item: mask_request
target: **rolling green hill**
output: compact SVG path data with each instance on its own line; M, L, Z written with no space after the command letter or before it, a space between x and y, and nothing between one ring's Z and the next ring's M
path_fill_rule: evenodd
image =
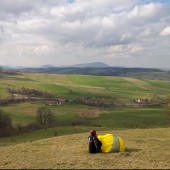
M89 95L96 96L102 96L120 99L126 99L130 101L135 98L142 97L150 97L153 95L157 94L163 97L165 97L169 94L170 90L170 81L152 80L144 80L132 78L123 77L105 76L100 76L78 75L45 74L31 73L33 74L10 75L3 76L0 81L0 92L1 90L0 98L7 97L8 95L6 88L20 88L22 87L33 88L41 90L45 90L56 95L68 96L69 97Z
M57 122L56 127L52 127L45 130L38 130L34 133L39 135L32 135L32 131L25 136L21 136L20 141L26 141L30 139L34 140L38 139L42 139L45 137L52 137L56 133L59 135L77 133L88 130L88 127L99 129L97 130L118 129L147 128L169 127L170 114L168 106L164 107L143 107L134 103L134 99L141 98L155 98L159 101L162 100L168 102L170 98L170 81L139 79L125 77L78 75L51 74L29 73L23 73L21 74L5 74L1 76L0 83L0 100L8 99L12 97L8 92L8 88L15 89L19 89L23 87L47 92L54 95L56 98L65 99L77 102L69 102L59 106L48 106L53 113ZM45 104L43 100L22 102L10 104L11 105L0 106L0 108L5 114L10 116L12 120L12 124L15 129L21 126L26 126L36 121L36 113L38 108L44 106ZM103 103L113 103L112 107L102 106ZM90 96L89 103L86 102L86 98ZM95 102L99 102L101 105L94 105ZM3 139L0 143L3 145ZM81 102L82 98L85 102ZM81 129L76 128L81 126ZM118 106L114 107L117 103ZM126 105L123 107L120 105Z
M144 79L155 79L166 80L170 80L170 72L168 71L164 71L160 69L152 68L133 68L115 67L108 67L107 65L99 64L93 66L93 63L90 64L80 65L71 66L67 67L52 67L28 68L24 68L20 69L21 72L36 73L56 74L73 74L88 75L107 76L117 76L130 77Z

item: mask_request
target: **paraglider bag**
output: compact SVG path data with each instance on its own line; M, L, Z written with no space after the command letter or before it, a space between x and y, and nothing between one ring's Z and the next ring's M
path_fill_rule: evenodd
M105 134L107 135L99 135L98 138L102 143L101 150L101 152L106 152L104 153L111 152L123 152L125 151L125 147L123 139L117 135L109 134Z

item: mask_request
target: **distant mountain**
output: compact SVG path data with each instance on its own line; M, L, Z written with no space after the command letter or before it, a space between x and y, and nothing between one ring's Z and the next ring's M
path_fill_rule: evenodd
M155 79L166 80L170 80L170 71L166 71L161 69L153 68L136 68L138 67L130 68L120 66L114 67L101 62L95 62L91 63L88 63L72 65L68 66L58 67L51 65L45 65L41 67L19 68L17 70L22 72L37 73L57 74L74 74L89 75L108 76L117 76L132 77L142 79Z
M49 65L44 65L40 67L42 68L46 68L55 67L55 66L48 64Z
M18 66L14 66L16 67L12 66L4 66L0 65L1 68L9 70L15 70L24 69L26 67Z
M6 69L10 69L12 68L8 66L4 66L0 65L1 68Z
M88 68L86 67L93 68L101 68L112 67L102 62L93 62L91 63L87 63L72 65L66 67L71 67L84 68Z
M30 72L34 73L35 72L40 73L57 74L75 74L92 75L109 76L125 76L132 75L132 73L136 75L140 75L143 73L147 74L150 73L163 72L163 71L159 69L149 68L131 68L113 67L77 67L50 67L46 68L29 68L19 69L19 71L26 72Z

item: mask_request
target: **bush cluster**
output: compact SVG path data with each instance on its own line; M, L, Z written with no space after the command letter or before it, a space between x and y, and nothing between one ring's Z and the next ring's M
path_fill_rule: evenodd
M7 115L5 115L2 111L1 109L0 112L0 136L9 136L11 134L12 130L12 123L11 118Z

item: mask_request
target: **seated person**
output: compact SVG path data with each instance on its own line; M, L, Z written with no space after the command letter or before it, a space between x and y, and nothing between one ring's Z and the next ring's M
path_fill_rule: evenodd
M89 152L90 153L97 153L101 151L101 147L102 145L101 141L97 138L96 130L91 130L90 133L91 134L88 138Z

